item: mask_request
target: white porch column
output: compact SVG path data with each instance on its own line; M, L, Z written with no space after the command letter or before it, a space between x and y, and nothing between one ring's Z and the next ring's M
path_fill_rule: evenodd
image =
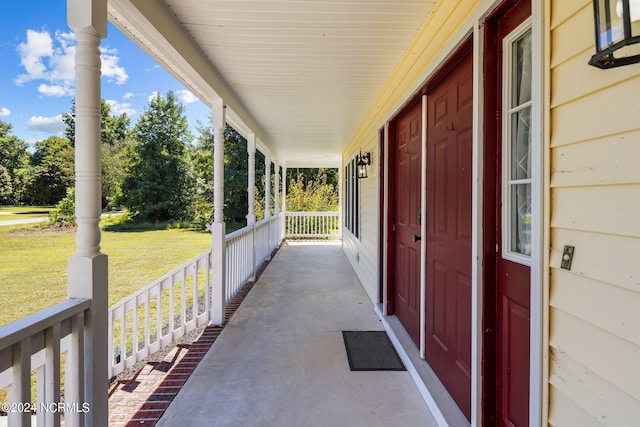
M338 188L338 219L339 237L342 241L343 231L343 208L344 210L343 197L344 186L343 177L343 166L342 163L339 167Z
M247 225L255 226L255 173L256 175L255 166L255 156L256 152L255 143L255 134L249 134L247 140L248 166L248 187L247 191L248 195L248 204Z
M287 168L284 164L282 167L282 204L281 211L282 215L281 226L280 240L284 240L286 233L286 226L287 222L286 215L286 206L287 184Z
M66 378L67 395L80 397L84 402L66 402L82 405L88 402L90 410L85 416L85 426L107 426L108 419L108 257L100 251L101 179L101 92L100 79L101 73L100 42L107 34L107 0L67 0L67 22L74 32L77 40L75 59L76 96L75 113L75 195L75 211L78 227L76 235L76 253L68 260L68 297L73 298L87 298L93 300L84 320L84 349L77 349L84 353L84 378ZM68 425L74 423L69 416Z
M275 160L274 165L274 215L276 219L274 224L275 230L270 230L274 236L274 240L272 243L273 248L277 247L280 241L280 237L281 223L279 215L279 177L280 167L279 163Z
M279 178L280 166L277 160L274 164L275 175L274 176L274 215L277 216L279 215L279 188L280 182Z
M215 100L213 108L214 148L214 221L211 227L212 237L212 269L213 273L211 311L211 321L214 326L221 326L224 322L225 308L226 248L225 241L226 229L223 210L224 202L224 138L225 114L223 100Z
M248 195L248 204L247 225L252 227L251 237L252 265L253 273L250 280L255 282L256 272L256 259L255 252L256 254L255 239L255 177L256 173L255 168L255 156L256 152L255 143L255 134L249 134L247 138L248 168L248 187L247 191Z
M271 155L268 151L265 155L265 212L264 216L267 221L271 218L271 212L270 208L271 200ZM272 237L272 230L271 223L269 220L266 225L267 229L268 255L266 259L271 261L271 252L273 248Z
M267 152L265 155L265 214L264 216L266 220L271 217L270 209L271 197L271 155Z
M288 184L287 179L287 167L283 165L282 178L282 203L281 212L285 213L286 211L286 204L287 184Z

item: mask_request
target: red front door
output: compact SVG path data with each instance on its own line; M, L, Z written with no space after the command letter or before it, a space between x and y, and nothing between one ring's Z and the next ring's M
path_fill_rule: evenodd
M489 58L485 74L488 83L486 97L491 110L486 112L486 117L496 117L495 122L488 123L485 138L496 154L487 156L486 168L495 168L494 190L495 204L486 208L487 215L491 210L495 218L495 240L484 243L495 247L495 290L486 285L485 292L496 292L487 296L487 309L493 309L495 314L485 316L485 327L492 330L491 323L495 322L495 345L492 356L490 342L486 342L485 360L495 360L495 367L485 371L485 381L491 381L490 377L495 377L495 390L485 387L485 401L495 401L495 406L486 408L485 421L497 426L527 426L529 421L530 314L531 212L531 156L532 134L530 129L532 104L531 77L531 28L525 21L531 14L530 0L522 0L514 4L509 1L487 21L487 47L496 53L495 57ZM485 184L490 187L491 180L485 174Z
M427 162L426 215L426 328L425 355L427 360L467 418L471 417L471 324L472 262L471 258L472 224L472 146L473 70L472 55L468 54L427 96Z
M393 243L393 264L391 268L393 272L394 302L394 312L418 347L420 340L420 242L416 239L420 234L419 216L421 187L421 138L422 120L421 105L418 104L395 121L394 136L392 154L394 161L393 185L392 226L390 231Z

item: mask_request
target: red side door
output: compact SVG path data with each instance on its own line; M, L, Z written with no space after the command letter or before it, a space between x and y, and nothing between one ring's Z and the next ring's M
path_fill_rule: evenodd
M394 302L394 312L418 347L420 340L420 242L416 239L420 234L419 216L421 187L421 138L422 120L421 105L417 104L395 121L393 152L395 174L392 173L393 185L392 225L390 231L393 243L393 264L390 266L393 272Z
M467 54L427 96L427 148L426 229L426 320L425 355L427 360L467 418L471 417L471 305L472 283L471 275L472 209L472 150L473 72L472 55Z
M492 165L495 169L495 205L487 208L495 214L495 240L490 244L495 246L495 300L490 302L487 309L492 305L495 313L487 318L495 317L495 354L486 353L487 359L495 359L495 390L484 397L487 402L495 401L495 407L486 407L487 414L495 411L495 418L490 422L497 426L529 426L530 309L531 219L531 147L533 143L530 130L532 105L531 80L531 28L525 22L531 14L531 0L522 0L515 3L509 1L489 20L487 28L487 49L493 49L496 54L485 72L489 87L496 89L486 94L489 106L493 104L495 109L486 112L487 117L496 117L484 138L494 138L495 154Z

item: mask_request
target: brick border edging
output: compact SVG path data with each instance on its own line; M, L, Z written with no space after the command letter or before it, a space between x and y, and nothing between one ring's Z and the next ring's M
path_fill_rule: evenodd
M148 362L131 380L116 382L109 391L109 426L115 427L124 426L152 426L156 424L212 345L251 290L270 262L268 259L258 268L254 282L249 282L244 285L237 294L227 305L225 309L225 323L221 326L207 326L196 340L190 344L179 344L160 362ZM282 244L271 252L271 260Z

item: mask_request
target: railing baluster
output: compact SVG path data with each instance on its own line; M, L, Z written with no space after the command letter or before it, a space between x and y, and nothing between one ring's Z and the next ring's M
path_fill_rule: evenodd
M21 410L26 405L30 405L31 399L31 386L30 377L31 371L30 367L31 363L31 337L27 337L12 346L13 360L13 382L9 389L9 403L15 405L15 411L9 411L9 424L13 426L31 426L31 414L25 410Z
M174 284L172 279L169 279L169 317L168 321L169 325L169 330L168 332L170 337L168 341L173 341L173 335L175 327L175 315L174 310L175 310L174 306L175 302L174 289Z
M131 311L132 315L132 328L131 332L132 346L132 355L135 361L137 357L139 344L138 346L138 333L139 329L138 324L138 317L139 307L138 296L133 301L133 307Z
M65 401L82 403L85 395L84 386L84 312L81 312L70 319L71 337L71 345L67 355L65 374ZM73 411L65 415L65 427L84 427L84 414L80 411ZM124 330L124 315L121 323ZM124 360L124 351L122 358Z
M54 404L60 402L60 341L61 337L60 324L58 322L45 330L45 342L44 389L43 403L48 404ZM44 416L45 426L60 426L60 413L57 411L45 411ZM38 411L39 416L43 411ZM40 424L40 419L37 420Z
M143 293L144 297L144 302L145 306L144 313L144 333L143 335L145 350L149 349L150 343L150 303L151 299L150 294L150 290Z
M180 282L181 280L181 300L180 298L181 306L181 327L183 332L186 328L186 289L186 268L182 268L181 275Z

